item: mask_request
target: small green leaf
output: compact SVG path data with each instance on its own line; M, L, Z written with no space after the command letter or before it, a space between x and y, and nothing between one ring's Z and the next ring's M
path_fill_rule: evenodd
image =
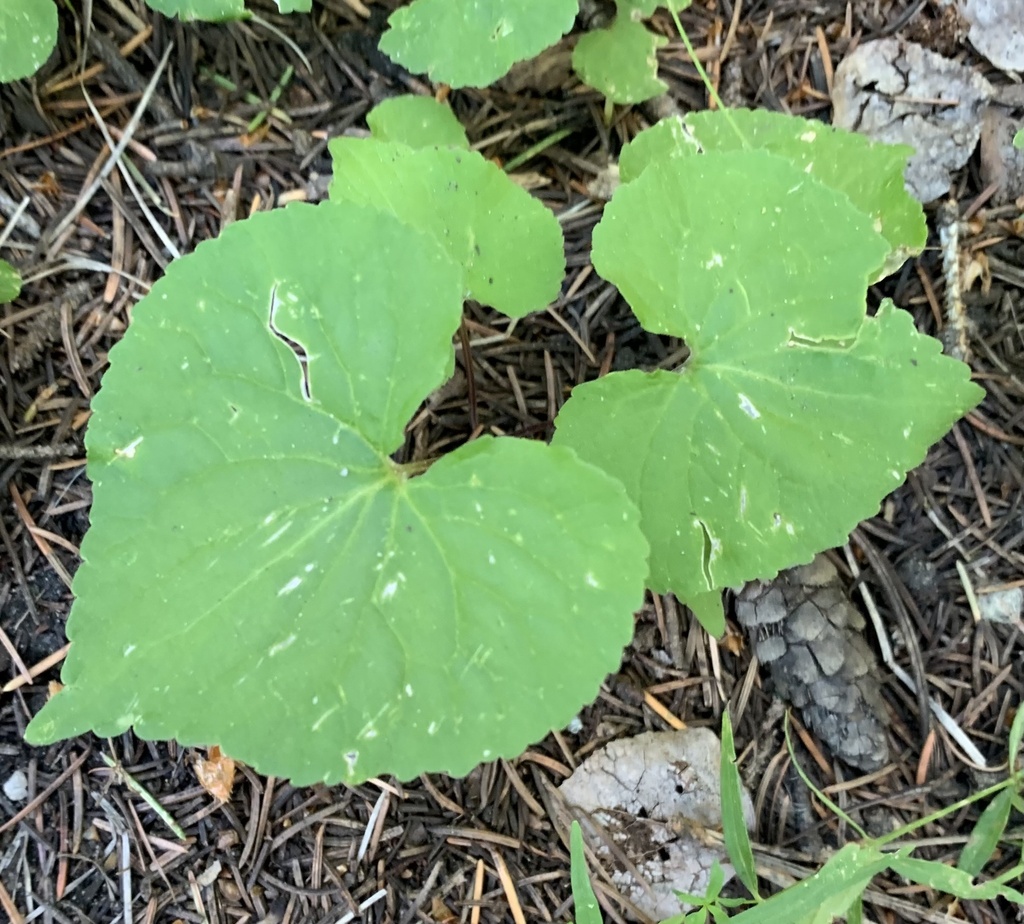
M862 924L863 920L863 898L860 894L851 905L846 914L846 924Z
M169 17L177 16L181 21L199 21L216 22L242 19L248 16L244 0L146 0L147 6ZM274 0L281 13L310 12L312 7L311 0Z
M959 869L974 877L980 874L985 865L992 856L1004 832L1009 819L1014 793L1012 789L1008 788L998 793L990 802L979 818L964 848L957 865Z
M591 884L586 861L582 831L578 821L572 820L570 839L571 861L571 885L576 915L575 924L603 924L603 920L595 893Z
M680 372L617 372L577 387L556 420L554 443L569 446L622 481L639 507L651 547L651 589L691 600L712 590L767 576L841 542L924 457L927 450L983 393L969 382L969 368L942 355L939 343L916 332L911 316L886 304L874 318L865 318L864 294L872 269L879 266L887 245L850 201L772 154L751 151L681 158L653 166L617 191L593 237L592 260L600 275L617 285L647 330L684 337L693 353Z
M0 83L21 79L32 75L47 61L56 43L58 26L57 6L50 0L1 0L0 5Z
M940 862L924 860L898 855L891 858L890 867L893 872L914 882L959 898L969 900L990 900L996 898L1003 898L1015 904L1024 904L1024 894L999 882L991 881L983 883L974 883L972 875L964 870L948 866Z
M18 297L21 291L22 283L22 279L19 273L11 264L4 260L0 259L0 304L4 304Z
M1021 746L1024 735L1024 701L1018 705L1010 730L1008 740L1008 750L1009 770L1011 774L1017 772L1018 760L1020 756Z
M1024 150L1024 128L1016 132L1012 142L1015 149Z
M382 212L345 203L260 212L175 263L134 311L131 326L111 353L86 439L94 503L67 631L72 645L63 670L64 687L31 722L26 737L37 744L93 730L106 737L131 727L143 738L174 738L183 744L218 743L230 756L297 783L362 780L385 772L405 779L436 769L463 776L478 762L516 754L576 713L619 662L643 596L647 554L635 511L618 484L568 451L525 440L481 438L436 461L422 476L389 458L404 444L406 423L425 397L451 375L462 304L462 271L432 239Z
M922 206L905 188L904 172L913 149L906 146L873 142L861 134L834 128L821 122L763 110L731 109L692 113L686 116L686 123L699 144L708 152L734 151L749 146L784 158L825 185L847 195L854 205L870 217L889 244L891 252L879 276L887 275L900 267L908 258L921 252L926 242L927 229Z
M557 41L572 28L578 7L578 0L415 0L411 4L395 11L389 19L389 29L380 40L380 50L413 73L427 73L431 80L457 87L484 87L503 76L516 62L533 57Z
M713 902L717 900L725 883L725 873L719 860L715 858L712 863L712 867L709 873L708 884L705 893L705 902ZM733 744L732 756L731 760L735 761L734 745ZM740 812L742 817L742 805L740 805ZM744 833L746 833L745 822L744 824Z
M561 228L551 211L478 153L436 148L414 150L404 145L340 137L329 144L334 162L334 177L330 187L330 199L364 204L391 212L410 225L433 235L456 261L465 268L465 294L510 316L520 316L543 308L557 297L564 274L565 264Z
M464 129L455 116L450 107L437 101L433 97L410 94L387 98L367 114L367 122L374 137L380 141L401 143L413 148L438 146L468 149L469 143Z
M757 875L750 841L744 816L742 796L742 784L736 762L735 747L730 715L726 709L722 716L720 773L723 833L729 857L741 881L755 898L760 898L757 883Z
M168 17L177 17L183 21L208 21L212 22L242 19L247 15L244 0L146 0L148 6Z
M657 50L667 43L667 39L648 30L642 23L620 14L609 27L592 31L581 37L573 52L572 59L573 67L585 83L601 92L611 101L618 104L640 103L667 91L667 84L658 78Z

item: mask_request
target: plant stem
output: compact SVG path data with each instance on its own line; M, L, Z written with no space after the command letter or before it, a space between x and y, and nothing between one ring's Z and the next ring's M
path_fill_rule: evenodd
M745 148L749 148L750 144L741 131L733 118L729 109L723 102L705 69L697 57L696 52L681 22L675 7L671 5L670 12L677 30L690 58L696 69L711 98L719 109L723 111L724 116Z

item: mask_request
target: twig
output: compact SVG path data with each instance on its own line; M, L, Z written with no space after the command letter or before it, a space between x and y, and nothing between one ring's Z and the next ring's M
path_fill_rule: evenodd
M0 835L14 827L44 804L49 798L81 765L92 752L87 749L78 757L47 787L13 816L0 826Z
M917 695L917 687L913 680L895 661L883 624L881 616L865 583L861 581L858 586L878 638L880 649L884 663L907 688ZM952 717L932 698L927 699L931 711L939 722L966 753L970 760L982 768L988 769L987 761L975 745L960 728ZM848 565L855 579L860 576L860 571L848 543L844 548L844 554Z
M947 325L942 336L945 351L951 356L964 362L970 359L969 321L961 296L960 222L957 203L950 199L938 209L938 226L942 257L944 282L945 282L944 301Z
M74 457L79 451L78 444L71 442L66 442L53 445L30 445L26 446L8 443L0 443L0 460L49 460Z
M30 197L26 196L21 201L10 218L8 222L0 231L0 248L6 244L8 238L26 210L31 201Z
M186 840L187 836L184 831L165 808L159 803L153 795L134 779L122 765L111 758L106 753L101 752L100 757L114 773L115 777L143 799L173 833L181 840Z
M104 181L114 169L135 133L147 108L166 67L174 46L172 41L168 45L129 122L120 141L114 148L104 165L92 182L77 198L75 204L66 216L48 236L50 242L58 240L65 230L70 227L87 206Z

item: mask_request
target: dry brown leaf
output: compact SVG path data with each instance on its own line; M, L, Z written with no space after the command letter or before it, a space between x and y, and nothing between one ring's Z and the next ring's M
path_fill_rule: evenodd
M718 643L731 654L737 656L741 654L745 647L744 637L740 634L729 630L723 638Z
M235 761L222 753L217 745L209 747L207 758L196 758L194 769L199 782L208 793L222 803L226 803L230 800L233 788L235 772Z
M453 924L458 920L458 916L453 913L439 896L433 896L431 903L431 909L430 914L437 924Z

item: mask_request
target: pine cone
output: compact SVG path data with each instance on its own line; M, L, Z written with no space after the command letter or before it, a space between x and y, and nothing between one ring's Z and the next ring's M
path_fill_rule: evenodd
M809 565L784 571L774 581L749 583L736 597L736 616L748 633L759 661L769 666L778 694L800 710L804 723L847 764L865 771L876 770L888 762L887 716L880 692L877 661L862 633L866 622L846 596L837 571L826 557L820 555Z

